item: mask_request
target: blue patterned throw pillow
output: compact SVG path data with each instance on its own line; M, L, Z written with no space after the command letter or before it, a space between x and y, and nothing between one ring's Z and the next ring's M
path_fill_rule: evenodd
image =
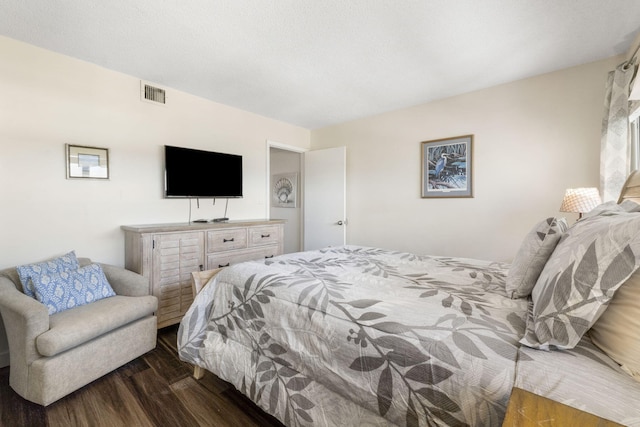
M115 296L115 293L108 282L101 267L97 264L93 264L74 270L42 274L33 281L36 299L46 305L50 315L108 297Z
M75 270L79 268L79 264L74 250L62 256L38 263L25 265L16 267L23 288L23 292L30 297L35 298L33 284L38 277L44 274L58 273L70 270Z

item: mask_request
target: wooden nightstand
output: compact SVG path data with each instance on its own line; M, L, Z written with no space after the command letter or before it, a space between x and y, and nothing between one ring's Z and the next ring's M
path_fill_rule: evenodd
M510 398L505 418L503 423L503 427L522 427L533 426L538 427L542 425L549 427L555 426L560 427L616 427L621 425L557 402L552 400L518 388L513 388Z

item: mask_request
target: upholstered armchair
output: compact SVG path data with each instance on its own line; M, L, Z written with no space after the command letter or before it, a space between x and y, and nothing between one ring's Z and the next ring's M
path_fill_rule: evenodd
M119 267L99 263L115 295L51 314L47 306L36 299L25 294L16 267L0 271L0 310L4 323L9 346L10 364L10 386L21 396L30 401L46 406L154 348L156 344L157 322L154 313L157 309L157 298L149 295L149 281L142 276ZM77 258L80 267L91 265L90 259Z

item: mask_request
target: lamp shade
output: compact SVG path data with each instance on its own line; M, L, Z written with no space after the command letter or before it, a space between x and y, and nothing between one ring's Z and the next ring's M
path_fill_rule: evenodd
M560 209L561 212L587 213L600 204L601 204L601 199L597 188L577 188L573 189L567 189L564 196Z

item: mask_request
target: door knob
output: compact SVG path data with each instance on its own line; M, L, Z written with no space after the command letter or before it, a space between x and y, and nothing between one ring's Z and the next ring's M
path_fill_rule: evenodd
M345 223L341 220L336 223L336 224L341 226Z

